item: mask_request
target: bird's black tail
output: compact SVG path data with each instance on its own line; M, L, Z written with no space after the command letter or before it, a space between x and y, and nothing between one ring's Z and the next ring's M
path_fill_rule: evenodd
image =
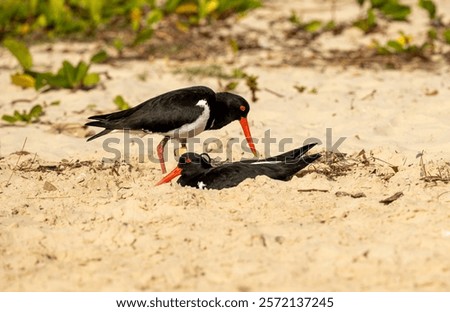
M254 160L254 159L241 160L241 162L246 163L252 163L265 162L272 161L293 162L297 162L297 160L311 149L319 143L310 143L312 144L308 144L301 147L287 152L276 156L270 157L263 159Z
M298 159L298 163L297 170L298 171L304 168L315 161L321 157L321 154L315 153L317 154L307 155L306 155Z
M88 142L106 134L110 133L113 129L110 129L107 121L99 120L97 121L92 121L85 124L87 126L101 127L105 128L104 130L92 136L87 139ZM93 117L95 117L94 115Z
M272 177L274 178L278 178L278 179L287 181L291 179L295 174L309 165L321 157L321 155L317 153L316 154L301 156L303 157L298 157L294 159L289 159L285 160L284 165L277 174L278 174L278 177Z
M87 141L88 142L95 139L99 137L107 134L111 132L113 130L111 129L104 129L104 130L88 138Z
M124 121L138 109L140 108L137 105L136 107L122 111L114 112L114 113L99 115L91 116L87 119L95 120L84 124L87 126L102 127L106 129L93 136L86 141L90 141L99 137L107 134L116 129L122 129L126 128Z

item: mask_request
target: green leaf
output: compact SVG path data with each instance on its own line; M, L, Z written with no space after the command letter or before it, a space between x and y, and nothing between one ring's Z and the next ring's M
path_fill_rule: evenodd
M11 38L8 38L3 41L3 45L16 57L22 67L26 70L31 68L33 64L32 56L31 55L27 47L24 43L21 42Z
M31 121L31 116L24 111L23 112L22 116L21 114L22 121L27 122L25 123L30 123Z
M133 7L130 13L131 25L134 32L138 31L140 27L140 24L142 16L142 10L138 7Z
M15 85L25 88L30 88L35 87L36 79L31 76L27 74L13 74L15 75L11 75L11 82Z
M404 47L397 41L393 40L389 40L386 45L391 48L396 52L402 52L404 51Z
M435 3L431 0L419 0L419 6L428 12L429 17L430 19L434 19L436 16L436 7Z
M116 105L119 108L117 109L124 110L129 109L130 107L129 103L125 101L123 97L121 95L117 95L113 100Z
M224 89L226 90L224 91L231 91L235 90L239 83L238 81L232 81L230 82L226 85Z
M146 22L148 26L151 26L157 23L163 19L164 15L162 11L158 9L153 9L155 10L150 11L147 16Z
M326 31L334 31L332 30L336 29L336 25L337 26L335 22L331 20L327 22L323 27Z
M62 66L63 71L62 71L65 78L69 86L69 87L73 88L76 84L76 70L74 66L69 62L67 61L63 61L63 68Z
M102 10L105 3L104 4L104 0L90 0L86 1L88 2L89 11L91 18L94 22L94 24L98 24L101 22Z
M24 120L24 118L23 113L22 115L19 111L15 110L14 113L14 117L18 120Z
M41 105L36 105L32 107L32 108L28 114L30 116L30 120L32 118L37 118L43 114L43 110Z
M444 29L443 35L444 39L447 44L450 44L450 29L446 29L445 31Z
M358 21L354 22L354 26L358 27L359 28L366 33L368 33L374 29L377 25L376 15L375 14L373 9L369 8L367 11L367 17L364 19L356 20Z
M55 88L69 88L69 89L73 87L73 80L71 84L68 79L67 76L63 75L57 75L49 74L45 79L47 84L52 87Z
M90 62L93 63L104 63L109 57L106 51L102 50L100 51L91 57Z
M383 6L385 4L391 2L391 0L370 0L371 6L373 8L379 8ZM393 0L395 1L397 0Z
M309 32L315 32L319 30L320 30L321 26L322 26L322 22L317 20L314 20L305 24L304 29Z
M35 83L35 89L38 90L47 85L48 85L48 79L53 76L53 74L48 72L43 72L45 73L36 73L35 78L36 82Z
M427 35L428 39L432 40L432 41L437 39L437 36L438 38L437 32L435 28L431 28L427 31Z
M19 120L14 116L8 115L4 115L3 114L2 119L5 121L9 123L14 123Z
M233 78L242 79L240 78L245 78L247 75L242 69L238 68L237 68L233 70L232 75Z
M197 1L198 7L198 19L201 20L206 17L207 13L206 6L206 1L204 0L199 0Z
M25 121L23 122L29 123L37 119L43 114L43 110L41 105L37 105L33 106L29 112L23 111L21 114L19 111L15 110L12 116L10 115L3 115L2 118L5 121L10 123L14 123L18 121Z
M137 45L141 44L151 38L153 34L153 29L150 28L146 28L137 34L133 42L133 46L137 46Z
M377 25L376 16L373 9L368 9L367 14L367 23L369 28L372 28L376 26Z
M78 65L77 64L75 79L75 86L77 87L81 86L82 83L84 78L87 74L89 67L90 66L85 63L86 62L80 61Z
M182 1L183 0L167 0L166 2L165 0L164 8L166 12L171 13L175 11L178 6L179 6Z
M390 18L394 20L403 21L408 17L411 12L411 10L409 6L396 3L397 2L389 2L387 3L381 7L380 11L385 15Z
M116 38L115 40L114 38L113 44L114 48L120 53L124 48L124 44L122 40L118 38Z
M83 86L88 87L92 87L99 83L100 79L100 77L98 73L90 73L86 75L83 80Z

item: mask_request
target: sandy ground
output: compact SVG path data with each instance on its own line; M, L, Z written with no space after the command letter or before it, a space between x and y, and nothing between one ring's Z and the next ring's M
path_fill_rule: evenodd
M61 100L60 106L47 106L40 122L25 126L0 123L0 290L7 291L442 291L450 291L450 194L449 181L450 123L450 64L441 61L436 68L389 70L320 65L300 67L282 63L283 57L275 46L270 51L264 50L255 58L255 51L243 52L238 56L228 53L216 57L214 62L229 70L245 65L245 71L259 77L258 102L251 102L250 125L260 153L274 155L280 151L281 138L291 138L285 149L301 146L310 137L324 142L313 151L324 153L322 161L308 168L288 182L275 181L264 177L248 180L235 188L219 191L182 188L176 183L153 187L162 176L157 163L148 160L147 148L154 152L148 138L158 142L159 135L144 136L145 150L138 151L138 144L132 145L130 163L103 164L101 158L113 156L102 148L103 139L86 143L85 137L97 130L82 127L89 115L116 110L112 100L118 94L134 105L163 92L190 85L207 85L216 90L220 88L218 78L189 76L173 73L194 66L203 66L209 62L176 62L166 59L123 61L110 65L95 65L94 70L108 72L112 79L103 81L103 88L74 92L62 90L39 94L11 85L9 76L17 70L17 62L4 50L0 50L1 115L31 107L29 102L12 103L18 99L32 99L33 104ZM46 45L32 46L36 66L55 68L63 59L86 59L96 50L97 44L56 44L49 52ZM322 49L363 45L369 41L356 30L348 30L343 34L313 43ZM201 143L214 136L225 144L232 138L244 139L239 124L235 122L223 129L200 134ZM264 29L264 16L273 16L271 8L263 8L238 21L235 27L245 29L246 25ZM289 3L302 12L304 18L317 17L319 4L313 0ZM341 136L346 138L338 149L345 157L325 156L326 142L335 143ZM350 18L359 12L348 1L339 1L339 18ZM231 154L234 161L250 155L234 144ZM407 29L419 33L424 20L417 17ZM250 100L251 94L242 81L235 91ZM267 146L260 141L268 130L277 143ZM167 168L174 168L173 145L169 144ZM399 192L403 195L389 204L379 202ZM276 14L289 17L291 7L286 6ZM211 151L211 156L225 160L227 153ZM304 86L307 90L300 94L293 86ZM274 37L262 39L269 48ZM204 145L196 144L192 149L201 152ZM326 136L327 127L332 130L332 139ZM107 137L123 139L119 133Z

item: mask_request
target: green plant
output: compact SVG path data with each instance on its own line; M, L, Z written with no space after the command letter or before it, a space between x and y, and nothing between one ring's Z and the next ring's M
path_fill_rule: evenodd
M400 21L406 21L411 12L410 6L402 4L397 0L356 0L361 7L367 2L369 3L369 10L375 10L381 14L384 17L388 19Z
M325 22L318 20L313 20L306 22L301 21L301 20L294 11L292 11L289 20L292 24L296 26L298 30L302 30L311 33L315 33L333 30L337 27L334 21Z
M4 114L2 117L3 120L9 123L23 122L28 123L34 122L38 120L41 115L43 115L43 110L41 105L34 105L28 112L24 110L21 112L15 110L13 114L12 115L8 115Z
M233 14L241 14L247 11L261 6L261 0L168 0L164 1L148 0L133 0L129 1L119 0L108 1L104 0L25 0L21 1L13 0L0 0L0 40L9 37L24 37L30 35L49 38L75 36L79 38L94 37L100 33L105 35L112 29L118 33L122 34L123 41L114 39L112 43L121 56L124 47L138 45L146 41L153 36L156 25L162 20L170 15L177 15L175 25L180 29L187 31L190 25L197 25L203 22L227 17Z
M369 33L375 30L378 25L377 16L384 19L400 21L406 21L411 12L411 8L407 5L402 4L397 0L356 0L358 4L362 7L366 3L368 3L368 7L365 16L357 20L353 24L354 26L360 29L365 33Z
M261 0L168 0L163 7L166 13L174 13L182 17L184 16L189 24L198 24L203 21L209 19L219 19L230 15L233 13L244 13L247 11L257 8L261 6Z
M49 72L42 73L38 72L29 72L33 74L36 80L35 87L38 90L45 86L58 89L61 88L74 89L72 90L81 89L88 89L92 88L99 83L100 77L98 73L88 73L89 67L90 65L81 60L76 66L67 61L63 61L62 67L58 70L56 74Z
M377 19L375 13L373 9L369 8L365 17L361 18L357 20L353 23L354 26L360 29L365 33L369 33L375 30L378 24L377 23Z
M89 73L90 64L96 62L104 61L107 56L105 52L101 51L92 57L89 63L81 61L76 65L74 65L68 61L63 61L62 65L56 74L49 72L40 72L32 70L33 62L32 57L27 47L22 43L13 39L5 39L3 45L15 56L22 67L23 73L17 73L11 76L11 80L13 84L26 88L33 87L38 90L46 86L52 88L85 89L89 89L94 87L100 82L100 77L98 73Z
M448 44L450 44L450 28L448 29L447 29L443 31L443 35L444 41Z
M294 88L300 93L305 93L303 92L307 91L307 87L302 85L294 85ZM318 92L319 91L315 88L310 88L312 89L309 89L308 93L313 94L317 94Z
M124 100L124 99L121 95L117 95L114 99L113 101L119 110L125 110L130 108L130 106L128 102Z
M3 42L4 47L8 49L16 58L19 62L23 69L26 70L30 69L32 67L33 63L32 57L27 47L24 43L18 41L10 38L6 38Z
M431 0L419 0L418 3L419 6L425 10L426 10L431 21L432 20L436 18L436 11L437 11L435 3Z
M381 44L378 40L373 40L373 44L378 54L382 55L395 54L407 54L416 56L420 56L424 57L426 49L431 47L431 42L427 41L420 45L412 43L412 38L400 31L400 36L394 40L388 40L385 44Z
M104 63L108 60L109 56L106 51L102 50L100 50L100 51L93 55L90 60L91 63L98 63L96 64Z
M255 102L258 100L257 95L256 97L256 92L260 90L258 86L258 76L254 75L247 75L246 73L245 78L245 82L247 86L250 90L252 94L252 101Z

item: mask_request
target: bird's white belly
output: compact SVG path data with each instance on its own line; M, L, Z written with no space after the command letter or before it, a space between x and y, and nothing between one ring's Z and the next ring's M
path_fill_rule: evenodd
M201 100L195 105L198 106L203 107L203 111L201 115L192 123L186 124L181 127L177 129L172 130L165 133L161 133L165 136L168 136L177 139L184 139L193 137L199 134L205 130L210 114L210 110L209 106L205 100Z

